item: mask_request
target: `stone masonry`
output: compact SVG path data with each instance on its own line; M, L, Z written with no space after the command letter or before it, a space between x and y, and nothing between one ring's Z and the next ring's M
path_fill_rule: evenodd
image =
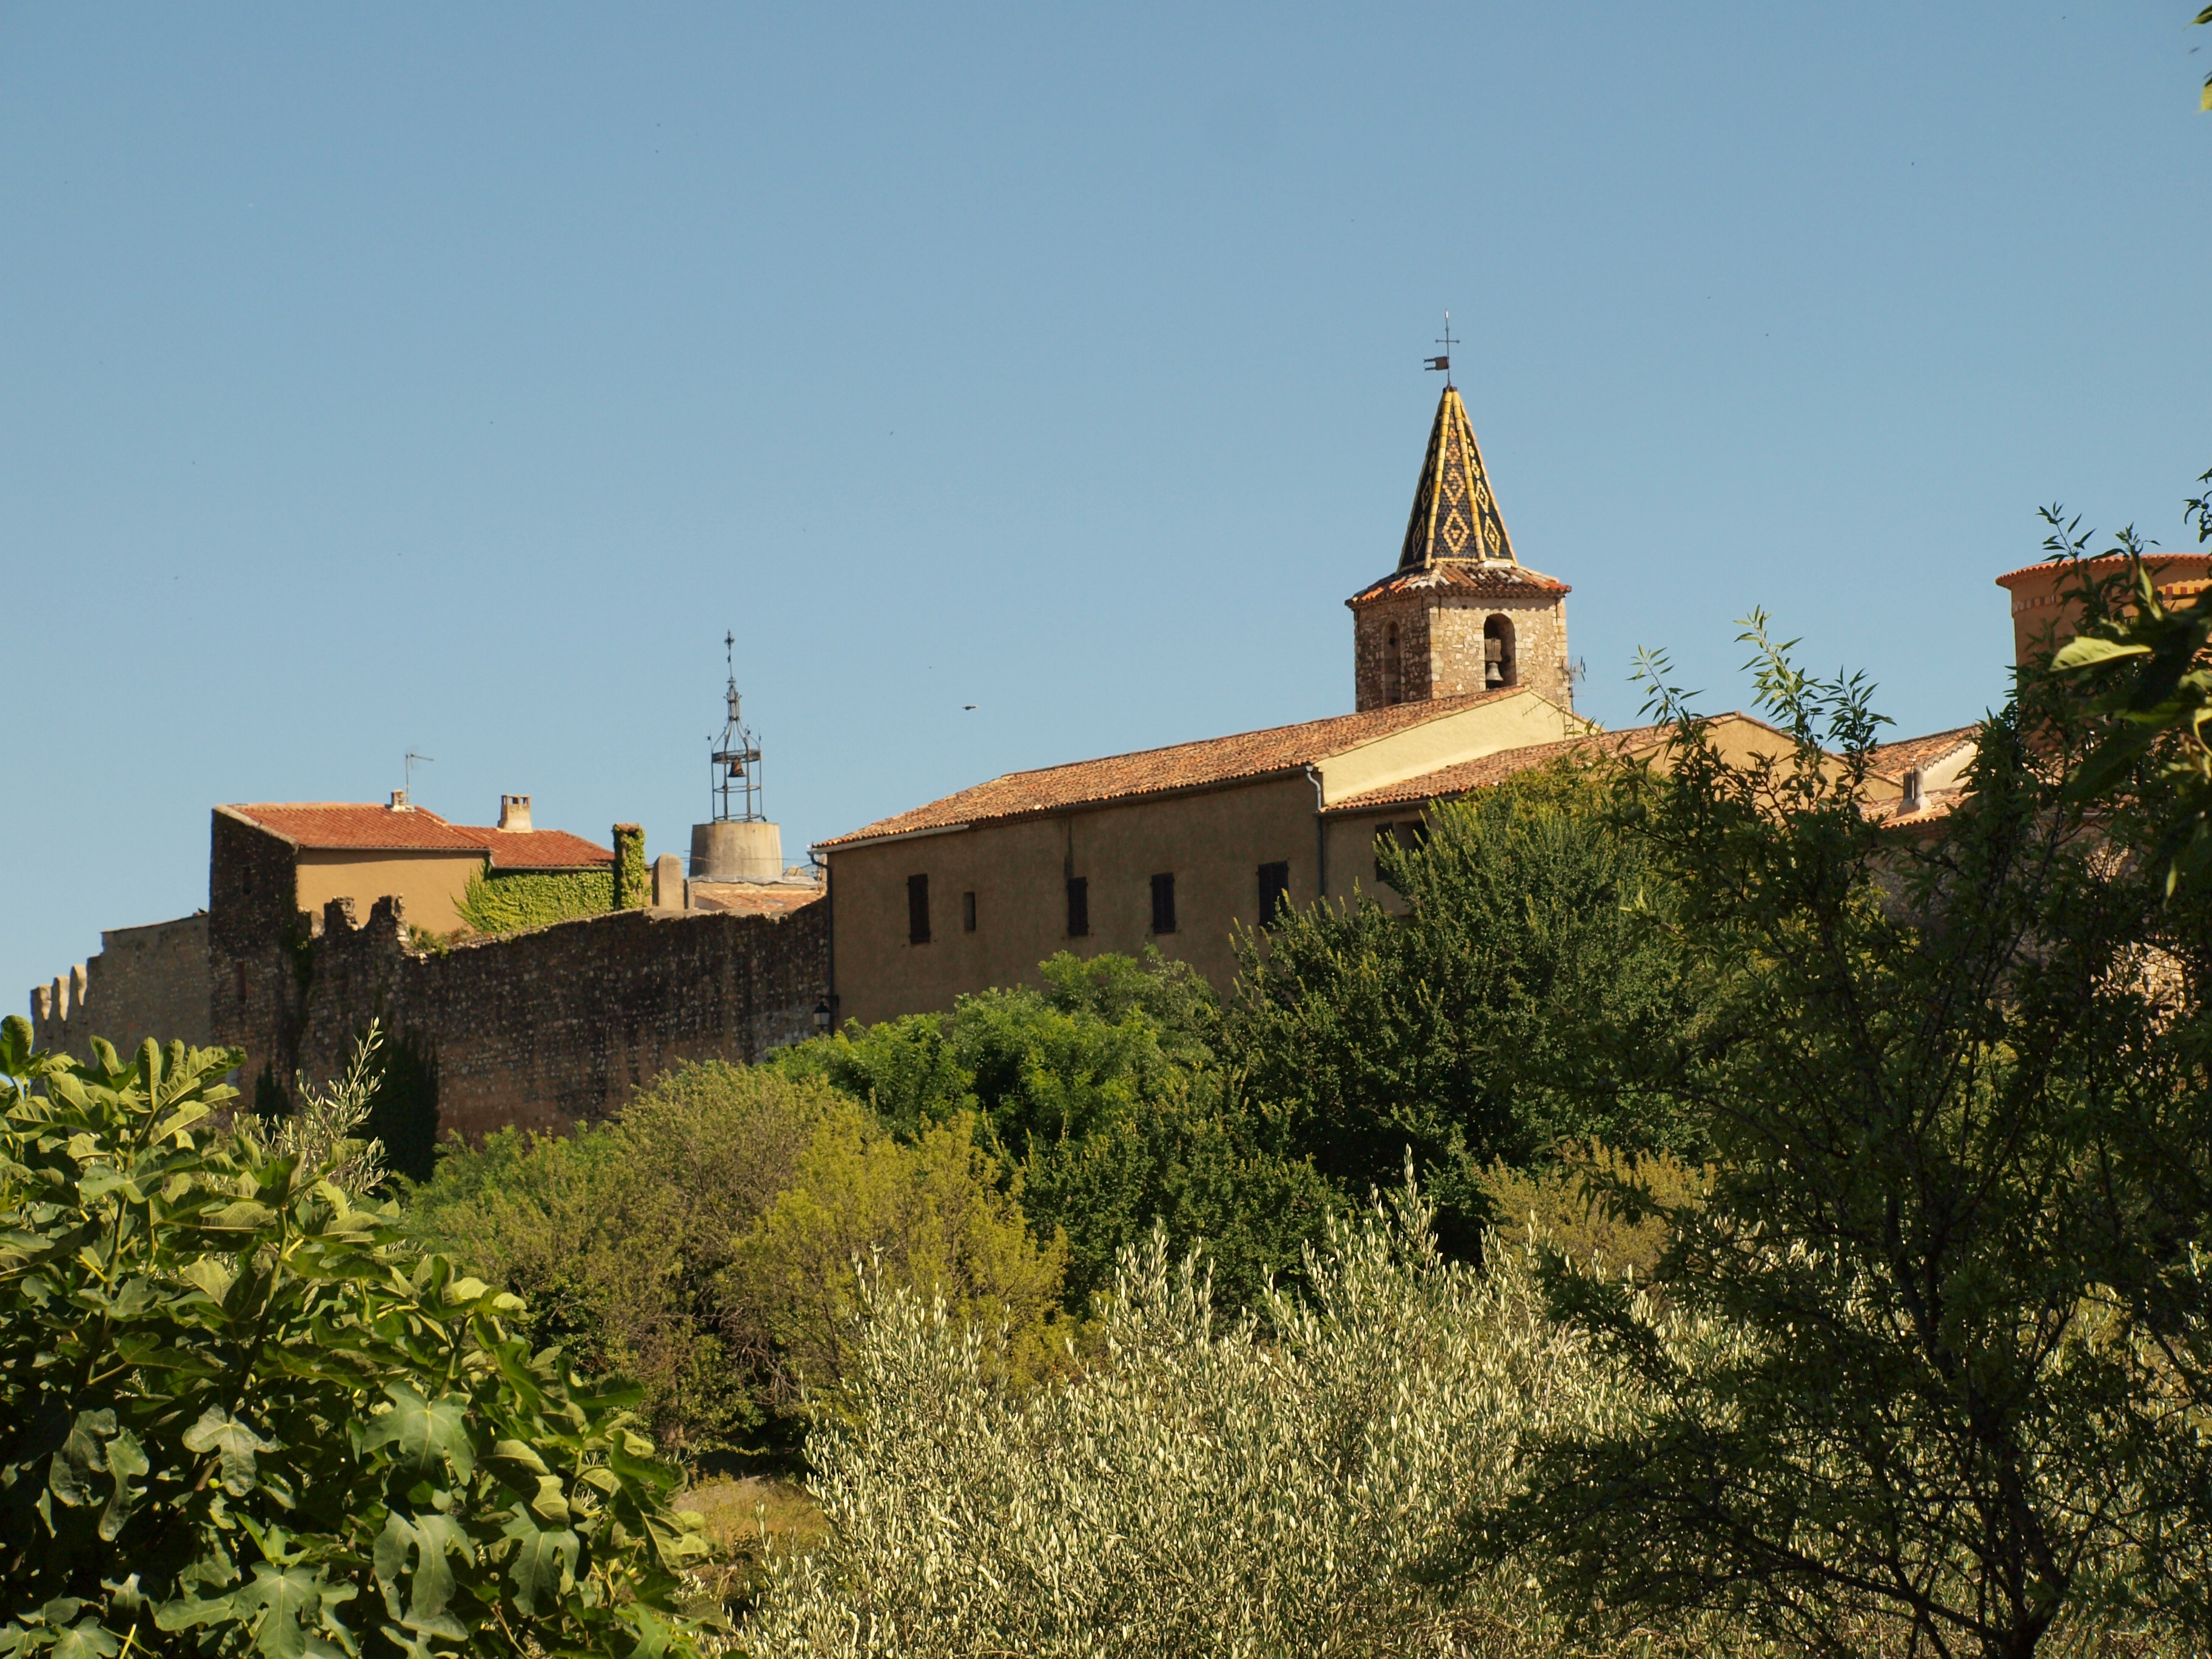
M814 904L781 916L624 910L432 952L410 949L400 901L385 897L357 924L350 900L332 900L313 932L281 964L240 964L280 981L276 1027L217 1026L217 1038L248 1048L250 1073L267 1064L280 1081L336 1075L372 1018L435 1070L439 1136L457 1132L472 1139L509 1124L552 1132L617 1114L633 1091L685 1060L715 1059L751 1063L773 1048L805 1037L828 984L827 905Z
M1457 570L1446 569L1405 574L1390 584L1393 591L1355 605L1355 708L1364 711L1392 704L1472 694L1486 690L1486 627L1496 618L1509 629L1503 684L1526 687L1570 712L1572 707L1572 668L1568 656L1563 585L1505 580L1473 587ZM1389 663L1390 629L1395 626L1397 663L1395 687Z
M211 1040L208 976L208 915L202 911L174 921L102 932L102 951L31 994L34 1045L89 1060L94 1034L108 1039L126 1059L146 1036L205 1047Z

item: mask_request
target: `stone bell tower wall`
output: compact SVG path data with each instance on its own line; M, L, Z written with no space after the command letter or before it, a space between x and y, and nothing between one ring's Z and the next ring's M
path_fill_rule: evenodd
M1355 709L1361 712L1389 705L1473 694L1490 689L1486 672L1488 628L1496 620L1510 629L1506 684L1533 690L1565 710L1572 710L1572 680L1563 593L1474 595L1443 589L1403 593L1364 603L1355 611ZM1395 629L1395 668L1393 665L1392 629Z
M1491 690L1486 680L1487 628L1495 620L1502 621L1510 632L1506 684L1533 690L1562 708L1571 711L1572 678L1567 647L1564 598L1488 599L1449 595L1435 605L1427 617L1430 696L1449 697Z

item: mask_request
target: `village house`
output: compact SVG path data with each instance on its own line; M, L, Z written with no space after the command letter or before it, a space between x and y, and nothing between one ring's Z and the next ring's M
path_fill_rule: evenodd
M758 811L758 740L742 725L733 672L715 763L714 821L694 827L690 862L665 854L647 875L638 828L615 825L612 848L532 824L528 796L503 796L495 826L459 825L408 802L249 804L214 809L208 908L175 921L105 932L101 953L31 994L38 1043L85 1054L94 1030L126 1049L145 1036L245 1048L241 1083L286 1090L295 1072L328 1076L370 1019L380 1020L423 1079L418 1106L439 1132L477 1133L507 1122L558 1127L617 1110L631 1089L685 1059L745 1060L834 1024L949 1008L962 994L1030 981L1048 956L1157 949L1230 990L1238 931L1262 929L1281 907L1364 896L1401 908L1382 878L1378 848L1419 840L1436 806L1564 757L1610 751L1666 763L1666 728L1604 732L1575 713L1564 583L1520 562L1460 394L1448 382L1438 400L1395 568L1352 595L1352 713L1002 776L820 843L826 884L805 867L781 870L778 830ZM1935 824L1961 798L1975 755L1973 726L1881 744L1871 756L1867 805L1893 823ZM462 927L472 884L611 874L612 910L473 939ZM2020 661L2073 631L2069 565L2045 562L2005 574ZM1785 752L1788 736L1739 713L1712 721L1711 737L1734 760ZM2149 567L2169 602L2192 602L2212 580L2212 555L2160 553Z

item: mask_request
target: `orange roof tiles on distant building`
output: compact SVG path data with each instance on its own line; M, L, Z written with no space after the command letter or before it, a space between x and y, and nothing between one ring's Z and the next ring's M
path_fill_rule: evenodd
M356 803L265 803L230 805L222 809L303 850L485 853L493 869L576 869L611 863L613 852L566 831L510 830L453 824L425 808Z
M821 843L824 849L955 827L968 827L1108 802L1195 790L1297 769L1385 735L1516 693L1510 690L1396 705L1350 714L1005 775Z
M1873 770L1886 776L1898 776L1908 769L1928 767L1974 742L1981 728L1978 725L1963 726L1917 738L1875 745L1869 752L1869 761Z
M1617 754L1661 744L1674 727L1660 725L1599 733L1498 752L1343 799L1328 807L1328 814L1366 812L1382 806L1420 803L1457 796L1498 784L1514 775L1565 757Z

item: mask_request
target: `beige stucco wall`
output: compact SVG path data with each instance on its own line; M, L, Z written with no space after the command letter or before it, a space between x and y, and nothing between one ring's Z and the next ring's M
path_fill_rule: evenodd
M1329 896L1373 885L1372 823L1419 816L1416 806L1395 809L1321 831L1314 784L1302 772L1176 796L1070 811L1054 817L829 850L838 1017L871 1022L909 1012L945 1009L963 992L1035 981L1037 963L1057 951L1137 952L1150 942L1171 958L1188 961L1224 993L1234 979L1233 927L1258 921L1260 865L1288 863L1291 902L1303 906L1316 896L1316 872L1326 838ZM1328 803L1502 750L1553 741L1583 727L1554 705L1529 693L1459 710L1329 757L1316 767ZM1152 875L1176 875L1177 932L1156 938L1150 931ZM917 873L929 877L932 940L909 943L906 880ZM1066 935L1067 877L1088 879L1091 933L1081 939ZM963 931L963 893L977 895L977 931Z
M448 932L462 925L457 908L470 874L484 867L484 854L462 852L380 852L373 854L302 850L296 858L295 908L319 917L325 902L339 896L353 898L359 915L365 917L377 898L391 894L401 898L408 923L435 932Z
M1087 957L1107 951L1135 954L1150 942L1171 958L1188 962L1223 991L1234 977L1231 927L1258 919L1258 866L1277 860L1289 864L1291 902L1304 905L1316 896L1316 836L1314 789L1302 775L1188 795L829 852L838 1017L872 1022L909 1012L949 1008L959 993L1036 981L1037 963L1063 949ZM1151 876L1164 872L1176 875L1177 932L1157 937L1151 933ZM907 878L917 873L929 876L933 939L924 945L908 943ZM1081 939L1066 936L1067 876L1088 878L1091 933ZM962 931L962 894L977 894L977 931Z

